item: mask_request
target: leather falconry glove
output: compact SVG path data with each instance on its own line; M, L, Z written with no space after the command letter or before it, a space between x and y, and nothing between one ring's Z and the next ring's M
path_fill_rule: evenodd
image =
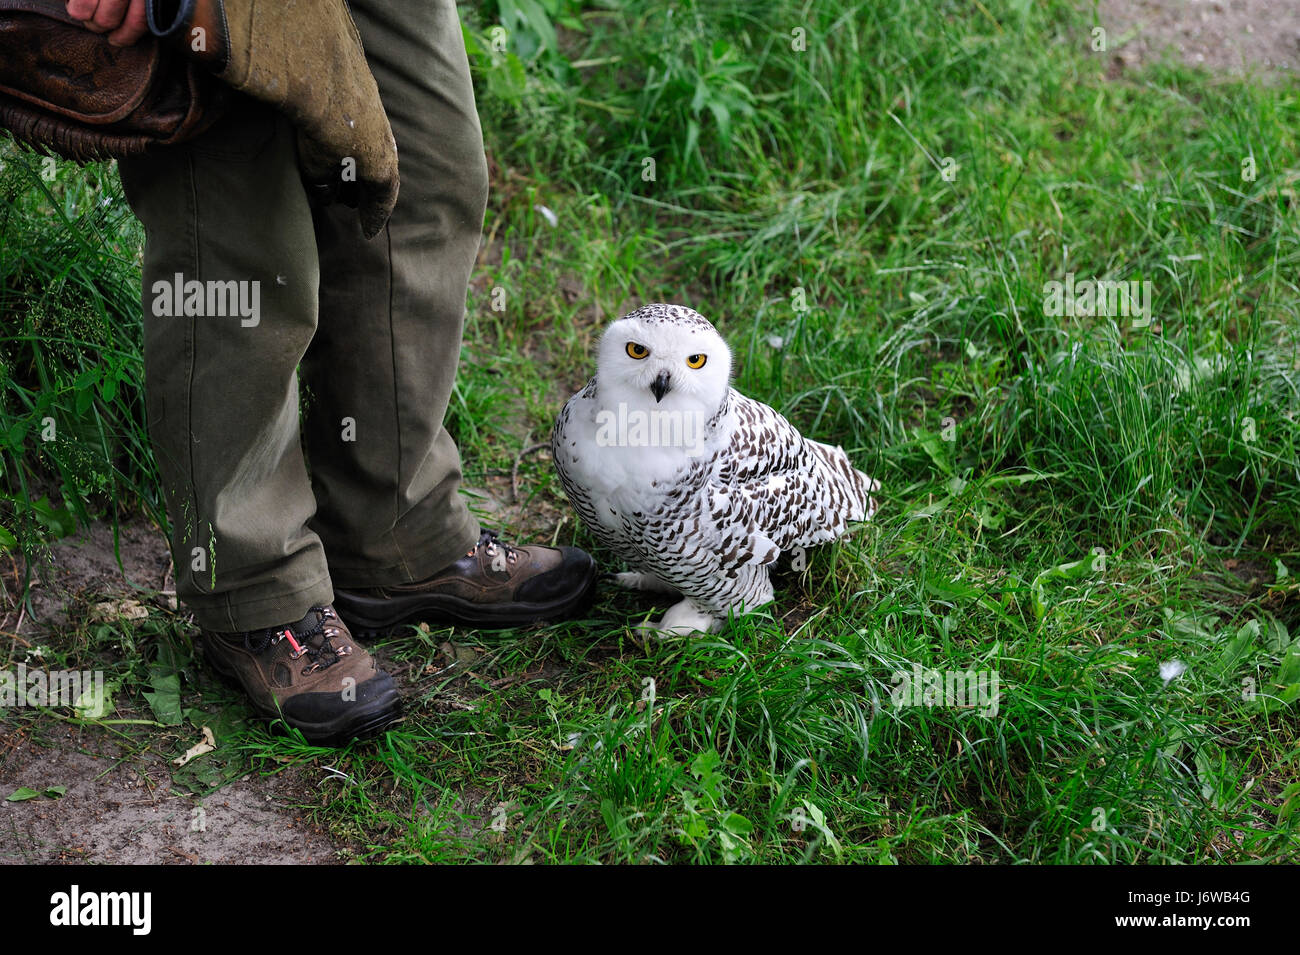
M358 209L363 233L370 239L384 227L395 204L399 186L396 144L373 76L366 63L359 34L343 0L147 0L149 29L212 71L223 83L281 110L298 129L301 172L310 190L319 198L336 199Z

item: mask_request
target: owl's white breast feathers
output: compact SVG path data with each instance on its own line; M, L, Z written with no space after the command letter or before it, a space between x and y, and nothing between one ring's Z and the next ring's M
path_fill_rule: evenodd
M596 536L626 558L644 555L647 531L689 536L690 546L723 547L724 567L753 563L769 564L788 548L828 542L842 535L850 522L869 518L875 507L869 495L879 485L854 468L843 451L805 438L778 412L731 389L724 410L694 455L681 448L604 446L597 443L598 386L595 379L562 410L553 437L554 458L567 493Z

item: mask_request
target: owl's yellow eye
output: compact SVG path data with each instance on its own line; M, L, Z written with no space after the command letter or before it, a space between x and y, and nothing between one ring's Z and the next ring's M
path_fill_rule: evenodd
M631 357L635 359L643 359L647 357L649 353L649 349L639 343L633 342L628 342L626 346L626 353Z
M686 362L688 366L693 369L698 369L704 366L707 360L707 356L704 354L696 354L687 357Z

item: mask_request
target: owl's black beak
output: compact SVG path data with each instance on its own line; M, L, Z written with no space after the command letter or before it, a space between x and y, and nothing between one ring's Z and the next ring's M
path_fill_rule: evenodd
M651 385L651 389L655 396L657 403L661 401L663 397L668 391L670 387L670 376L668 372L661 372L655 379Z

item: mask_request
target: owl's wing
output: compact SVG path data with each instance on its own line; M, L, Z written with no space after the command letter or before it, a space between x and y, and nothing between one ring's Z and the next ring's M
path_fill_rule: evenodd
M551 437L551 450L556 469L566 495L585 524L599 536L604 529L598 511L598 501L584 479L586 469L593 466L593 462L583 460L594 452L581 429L575 425L575 419L584 414L584 406L594 398L596 389L596 378L591 378L585 387L566 402L556 420Z
M842 536L850 521L869 519L876 506L870 495L880 484L853 467L845 451L804 438L783 416L768 406L732 391L730 398L736 424L728 446L717 455L707 489L710 513L722 539L724 560L736 563L771 564L784 549L827 542Z

